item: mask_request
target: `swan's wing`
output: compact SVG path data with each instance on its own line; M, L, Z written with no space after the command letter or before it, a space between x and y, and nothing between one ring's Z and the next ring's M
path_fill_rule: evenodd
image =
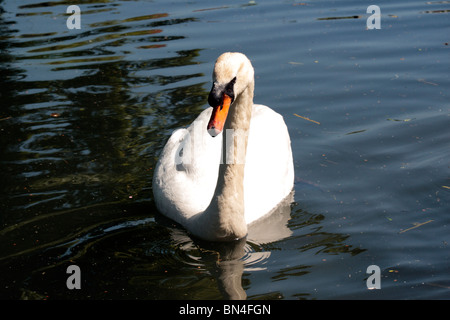
M264 216L277 206L281 201L289 195L293 188L294 176L294 172L293 161L290 138L287 128L282 116L266 106L260 105L254 105L253 109L247 148L246 161L244 180L244 193L246 222L250 223Z
M221 152L222 136L221 134L214 138L210 136L206 129L213 108L208 108L202 112L192 124L186 129L179 129L174 132L167 142L161 154L155 169L153 184L153 193L158 210L170 218L180 223L185 219L205 210L211 201L216 186Z

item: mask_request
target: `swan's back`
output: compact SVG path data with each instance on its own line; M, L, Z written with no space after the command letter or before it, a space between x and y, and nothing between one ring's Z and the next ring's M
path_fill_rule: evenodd
M294 170L290 139L287 127L282 116L266 106L260 105L254 105L253 107L247 151L244 179L245 218L247 223L255 221L268 213L273 209L285 198L289 195L293 188L294 178Z

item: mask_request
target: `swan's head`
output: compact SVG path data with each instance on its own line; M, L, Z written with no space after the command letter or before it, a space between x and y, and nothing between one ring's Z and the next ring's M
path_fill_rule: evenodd
M254 82L254 70L249 59L242 53L227 52L221 55L216 61L213 73L213 85L208 98L209 105L213 107L212 115L207 127L208 132L214 137L218 135L223 129L228 113L230 107L235 100L248 86Z

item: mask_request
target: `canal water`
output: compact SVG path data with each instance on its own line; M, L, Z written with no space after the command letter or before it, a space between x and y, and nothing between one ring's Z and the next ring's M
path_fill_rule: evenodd
M0 298L8 299L450 299L450 180L449 171L450 79L450 1L248 1L128 1L110 0L62 1L0 0ZM245 240L227 244L208 243L190 237L183 229L161 216L154 206L151 183L154 167L166 140L175 129L189 125L206 106L214 60L225 51L241 51L250 58L255 69L255 102L269 106L284 117L291 137L295 168L295 185L292 203L253 229ZM71 5L78 5L80 16L66 9ZM379 7L380 15L366 9L371 5ZM68 274L68 266L78 266L78 272ZM373 275L369 265L379 267Z

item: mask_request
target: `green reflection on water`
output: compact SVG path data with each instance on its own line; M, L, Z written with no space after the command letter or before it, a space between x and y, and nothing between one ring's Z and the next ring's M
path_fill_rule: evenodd
M23 288L26 274L38 281L50 273L60 271L64 262L77 257L77 249L65 256L61 250L109 224L154 215L154 209L151 204L151 176L156 157L166 138L174 129L191 121L204 107L207 93L198 79L204 74L180 72L173 76L155 74L150 71L168 68L181 68L197 62L200 49L185 50L166 57L154 57L150 54L138 61L125 61L123 56L107 48L133 46L139 43L165 43L184 37L175 35L169 37L159 36L165 27L188 22L193 19L171 19L164 13L133 17L92 26L91 30L73 35L41 32L22 34L11 28L11 23L0 18L1 38L0 91L2 102L0 117L2 151L0 161L2 166L0 247L2 267L13 271L1 276L12 297L33 298L45 297L45 289L39 292ZM40 80L32 80L29 65L47 66ZM18 9L37 10L65 4L57 2L22 6ZM88 236L83 251L92 250L95 241ZM26 48L26 54L17 56L14 51L21 48ZM166 88L167 84L187 82L175 88ZM71 72L71 76L58 79L61 72ZM61 281L61 275L44 287ZM154 90L147 92L141 88L152 85ZM144 203L137 209L132 209L133 203ZM32 17L28 15L18 15L23 19Z

